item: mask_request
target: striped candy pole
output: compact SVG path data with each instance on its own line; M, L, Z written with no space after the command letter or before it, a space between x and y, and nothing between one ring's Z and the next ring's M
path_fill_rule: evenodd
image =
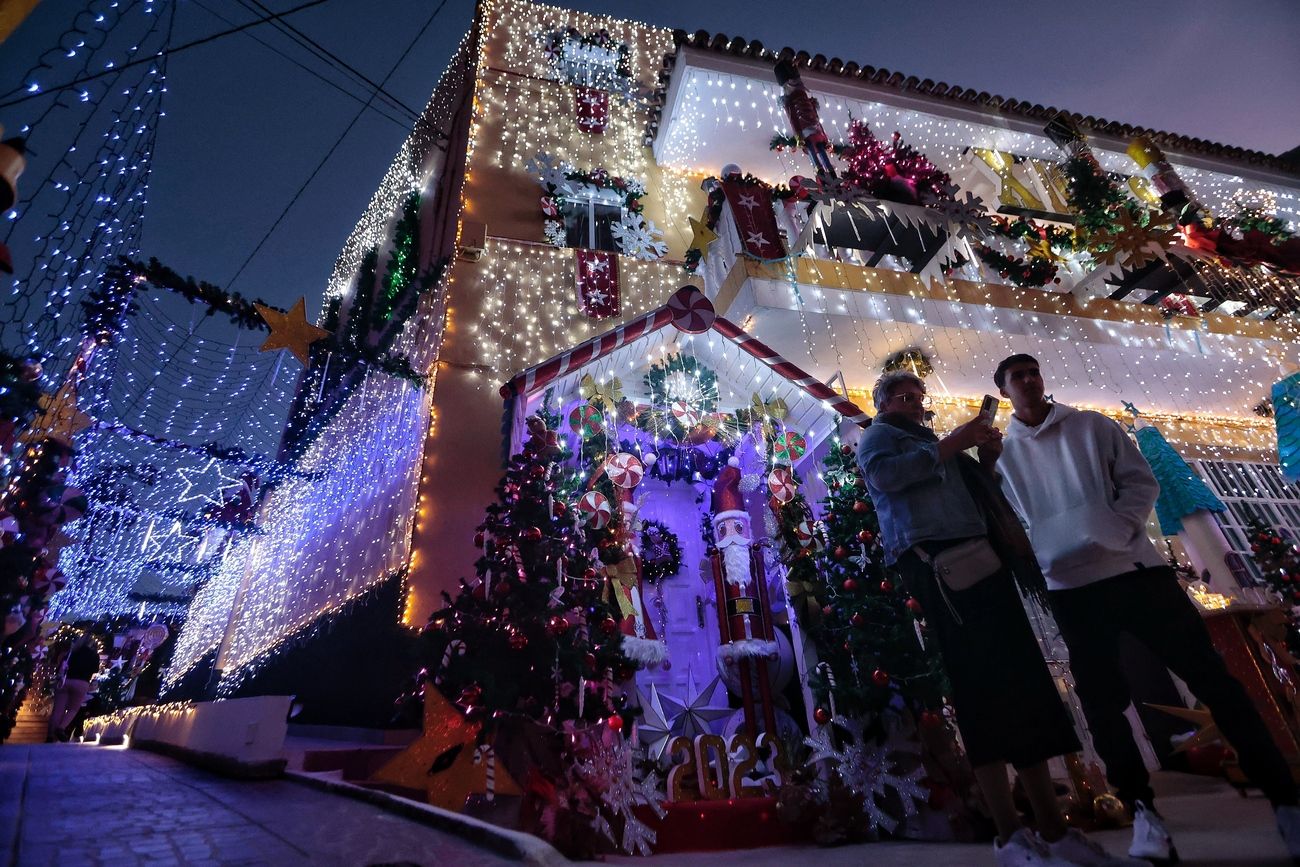
M864 427L870 424L870 417L856 405L839 394L789 361L762 342L752 337L724 317L717 317L712 327L744 351L801 388L813 397L828 404L846 420Z
M673 320L673 312L665 305L637 319L588 340L561 355L528 369L517 375L500 388L500 394L504 400L522 394L530 394L544 387L552 381L572 371L598 360L616 349L664 326Z
M494 801L495 789L495 753L491 745L484 744L477 746L473 759L474 764L481 764L486 761L485 775L486 779L485 792L485 800L489 802Z
M832 720L838 716L835 698L836 682L833 671L829 663L825 662L821 662L816 667L816 671L825 677L829 687L828 696Z
M464 641L457 639L449 642L442 657L438 672L435 676L434 681L435 685L440 686L443 682L446 671L454 654L463 656L466 652L466 645Z

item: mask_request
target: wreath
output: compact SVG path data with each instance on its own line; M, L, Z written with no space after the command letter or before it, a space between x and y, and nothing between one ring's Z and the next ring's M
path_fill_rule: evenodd
M683 401L701 413L713 412L717 406L719 395L716 374L694 357L677 353L653 364L644 376L644 382L649 391L652 406L657 409L668 408L674 401Z
M662 522L652 520L643 522L641 537L643 576L645 580L653 583L665 578L674 576L679 571L682 564L682 551L678 537Z
M933 364L931 358L918 347L910 347L893 354L886 359L882 366L882 374L886 374L900 370L907 371L923 379L933 372Z

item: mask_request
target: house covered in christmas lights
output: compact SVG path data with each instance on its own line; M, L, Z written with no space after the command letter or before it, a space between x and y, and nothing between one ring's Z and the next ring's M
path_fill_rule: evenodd
M823 590L787 580L805 535L816 552L819 519L843 481L829 462L853 437L881 369L905 367L927 377L938 430L973 416L999 359L1020 351L1038 357L1057 399L1131 421L1127 403L1199 472L1223 503L1170 541L1216 591L1254 605L1268 602L1244 559L1250 515L1300 532L1300 498L1278 475L1275 425L1262 408L1273 384L1295 369L1300 247L1300 169L1278 157L1050 109L837 60L704 33L686 34L514 0L480 3L472 28L337 261L321 327L406 361L422 380L313 352L281 454L302 473L263 496L257 534L241 539L195 600L167 677L174 694L259 692L283 683L295 657L330 641L332 628L385 599L391 621L420 628L474 572L484 552L473 543L509 456L527 445L529 417L541 413L563 441L564 465L595 478L636 467L641 522L665 525L681 548L655 599L639 601L666 650L624 692L652 705L664 694L684 709L664 736L703 719L720 733L740 708L739 690L712 659L722 596L708 577L713 496L729 466L738 470L751 533L764 552L767 614L787 646L770 659L806 690L781 708L806 735L837 686L817 679L818 652L799 629L822 608ZM779 509L797 490L809 507L807 527L782 527ZM1296 717L1275 702L1270 722L1296 753ZM721 673L733 698L714 709L696 686ZM1246 641L1236 626L1215 634L1225 642ZM871 533L861 531L862 560L870 559ZM641 735L658 731L642 713ZM327 698L311 710L328 720Z

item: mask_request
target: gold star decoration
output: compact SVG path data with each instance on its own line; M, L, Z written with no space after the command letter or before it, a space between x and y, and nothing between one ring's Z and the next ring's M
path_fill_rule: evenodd
M1172 225L1162 217L1152 216L1148 226L1141 226L1129 211L1121 208L1116 215L1117 228L1113 233L1105 230L1097 232L1092 239L1094 244L1108 246L1107 250L1093 253L1094 258L1106 265L1121 263L1130 269L1137 269L1150 262L1165 258L1166 252L1175 239Z
M305 312L305 298L300 297L287 314L261 304L254 305L269 327L271 333L261 347L261 352L284 348L289 350L304 366L309 365L309 348L311 344L328 336L329 331L307 322Z
M45 394L40 397L41 412L21 439L25 443L43 437L47 437L60 440L71 447L75 434L93 425L95 420L78 408L75 384L68 379L54 395Z
M1208 709L1200 707L1194 709L1178 706L1161 705L1148 703L1147 706L1193 723L1196 727L1196 732L1174 748L1173 752L1183 752L1215 742L1223 742L1222 736Z
M467 720L431 683L424 686L424 719L422 736L380 768L372 780L425 791L429 804L443 809L460 812L471 794L487 792L488 762L476 759L476 743L481 724ZM521 790L503 766L498 761L494 765L494 795L521 794Z
M703 253L707 252L708 246L719 236L703 222L693 217L689 217L688 221L692 231L692 238L689 249L696 249Z
M582 397L593 403L601 403L608 408L615 408L624 396L621 380L616 377L612 378L606 383L599 383L588 373L583 376L580 382L580 392Z

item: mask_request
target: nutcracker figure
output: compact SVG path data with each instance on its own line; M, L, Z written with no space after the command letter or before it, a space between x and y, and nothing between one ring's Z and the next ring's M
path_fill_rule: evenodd
M783 92L781 99L792 129L812 161L820 179L836 177L829 158L829 140L819 119L817 100L811 96L795 66L787 60L781 60L775 68L776 79Z
M632 488L615 487L621 515L621 523L617 538L626 555L620 560L605 566L607 594L618 607L620 618L620 627L623 634L622 650L625 656L643 665L655 665L666 659L666 645L658 639L651 619L646 615L643 592L643 576L638 515L639 509L633 498Z
M717 655L722 666L739 666L739 679L747 733L756 737L758 732L753 679L756 673L766 732L776 732L776 727L767 662L776 659L778 650L773 631L771 608L761 557L752 557L753 541L749 515L740 492L741 471L734 456L716 478L712 494L713 526L717 551L710 556L718 608L720 643Z

